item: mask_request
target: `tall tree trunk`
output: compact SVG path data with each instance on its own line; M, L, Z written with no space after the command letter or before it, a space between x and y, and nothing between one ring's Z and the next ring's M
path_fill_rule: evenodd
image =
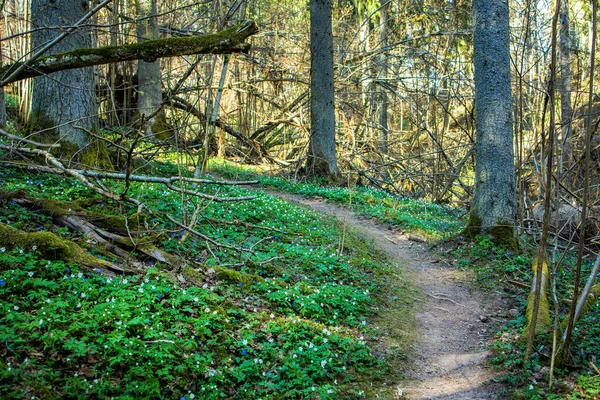
M368 121L370 117L370 109L373 101L371 93L373 76L372 78L371 59L365 58L361 64L361 73L360 84L363 112L363 119L366 129L365 135L368 139L370 125ZM371 22L369 12L359 7L358 13L359 49L362 54L368 54L371 49Z
M560 23L559 40L559 48L560 82L561 120L561 142L560 171L564 171L564 164L572 162L573 158L572 154L573 150L572 126L571 81L570 58L569 6L568 0L562 0L562 3L559 18Z
M146 123L145 131L147 135L162 134L161 136L165 136L166 130L165 112L161 110L158 114L154 115L157 109L161 106L162 102L161 73L159 60L148 62L139 59L138 64L138 113L147 117L153 115ZM157 7L156 0L136 0L136 8L138 20L136 27L136 31L139 42L158 38L157 13Z
M336 155L335 126L333 52L332 25L331 17L332 13L331 0L310 0L310 37L311 59L311 118L310 139L307 164L307 173L336 179L338 174Z
M93 69L88 67L58 72L50 77L46 76L35 77L33 85L31 121L34 126L43 127L54 127L62 141L68 141L80 149L88 144L88 135L84 130L74 128L74 124L89 130L95 126L97 110L94 74ZM36 50L63 32L56 27L72 26L89 11L87 1L77 0L32 0L31 5L32 26L35 30L32 34L32 47ZM89 32L83 27L68 36L49 50L51 54L82 48L91 48L91 38Z
M381 57L381 66L379 92L380 101L379 130L379 149L384 155L387 151L388 133L388 98L385 85L388 77L388 57L389 55L386 49L388 43L387 39L389 27L388 18L388 13L389 1L387 1L380 7L380 46L383 50Z
M7 120L6 107L5 96L4 87L3 87L1 88L0 89L0 127L4 127L6 124ZM3 53L2 55L3 47L1 43L0 44L0 65L2 65L3 59Z
M474 28L475 103L476 119L476 154L475 191L466 232L472 234L488 234L499 243L513 247L516 246L515 227L515 219L517 211L514 170L513 130L509 40L509 8L506 0L473 0Z

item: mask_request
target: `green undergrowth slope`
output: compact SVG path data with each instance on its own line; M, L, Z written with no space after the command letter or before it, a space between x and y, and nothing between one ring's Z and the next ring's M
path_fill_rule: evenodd
M526 303L529 292L528 287L516 286L515 282L528 286L532 280L533 248L518 254L496 246L487 237L478 237L473 241L447 250L455 258L458 265L475 273L477 281L488 290L501 290L514 302L500 317L505 318L509 321L498 333L492 347L494 354L492 363L505 372L503 378L508 385L515 389L513 399L598 399L600 395L600 377L596 369L600 352L600 301L596 303L581 319L574 333L571 360L565 368L556 368L554 385L551 390L548 385L552 337L551 332L539 335L535 351L530 362L524 366L525 342L521 337L526 325ZM575 250L566 254L556 272L556 295L559 300L558 308L561 322L567 317L572 296L576 258ZM582 275L587 277L592 269L593 262L592 258L585 258L582 267ZM558 256L550 257L551 268L557 262ZM554 304L550 298L552 314L554 319Z
M26 243L21 246L0 245L0 398L224 398L257 399L301 398L313 399L376 398L386 394L372 387L381 387L400 363L408 340L400 334L393 349L379 346L393 329L375 325L391 307L400 331L408 331L413 312L408 288L395 268L354 232L342 233L337 223L268 195L233 186L201 185L192 189L222 197L256 195L254 200L221 203L173 192L158 184L132 182L128 193L151 207L158 217L145 217L139 226L130 222L126 229L146 232L158 247L185 261L184 267L175 270L133 249L131 254L141 261L140 274L121 276L72 264L48 256L52 252ZM37 199L53 199L86 208L100 219L118 216L140 217L134 207L100 197L70 178L6 168L0 172L0 185L6 192ZM28 208L9 196L1 197L0 222L25 232L50 232L78 244L94 257L118 263L88 238L58 223L56 219L36 208ZM189 223L196 210L199 217L194 229L224 245L247 250L239 251L207 242L198 236L185 237L185 231L167 220L166 215ZM169 176L177 173L177 166L166 163L147 168L143 173ZM103 182L116 193L124 189L124 182Z
M262 187L308 196L318 197L346 206L350 206L360 214L383 221L411 233L418 233L430 240L442 239L438 244L438 250L448 256L461 268L473 272L474 280L487 290L502 291L515 302L499 316L508 323L500 329L492 346L493 353L492 364L506 372L502 378L508 386L515 389L511 399L598 399L600 395L600 378L598 374L598 358L600 354L600 302L596 302L593 308L583 316L574 335L572 360L568 367L555 370L555 385L550 391L548 385L549 359L552 340L551 334L541 335L531 361L523 369L524 343L520 339L526 323L526 301L529 291L525 288L532 280L531 267L536 249L524 247L521 254L496 246L489 238L480 236L472 240L466 240L457 236L464 227L465 221L460 211L426 202L396 197L372 188L362 187L349 189L322 185L317 181L299 182L261 173L259 169L246 169L225 161L214 161L211 168L218 175L241 179L258 178ZM568 253L557 271L557 297L563 300L559 305L561 318L568 314L569 301L572 296L574 276L575 254ZM594 259L587 259L583 266L583 275L588 276ZM454 238L449 241L443 241L447 238Z
M417 200L406 197L395 196L373 188L365 186L349 188L335 187L324 185L317 181L301 182L270 175L262 174L258 171L241 167L223 160L217 160L212 163L211 170L223 176L240 179L258 179L262 186L269 188L307 196L320 197L336 203L351 207L360 214L371 218L375 218L403 230L421 235L430 240L440 240L457 235L464 229L466 221L464 210L459 210L425 201Z

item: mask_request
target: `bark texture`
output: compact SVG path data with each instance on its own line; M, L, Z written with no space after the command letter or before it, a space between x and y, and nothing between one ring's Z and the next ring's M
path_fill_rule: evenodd
M162 103L161 73L160 66L160 61L147 62L142 60L138 60L138 113L147 117L153 115ZM158 29L156 15L157 11L156 0L136 0L137 15L139 19L136 27L136 31L139 43L149 40L158 39ZM146 134L150 135L163 133L166 127L164 110L146 121Z
M499 243L512 246L516 245L514 228L517 209L515 182L511 83L509 43L509 8L506 0L473 0L474 26L475 107L476 113L476 156L475 189L467 232L474 234L489 234Z
M307 166L307 173L325 177L337 177L338 173L336 155L335 126L333 51L332 26L331 18L332 14L331 0L310 0L310 37L311 59L311 95L310 99L311 117L311 127Z
M78 148L84 148L88 142L88 134L84 131L72 127L78 125L90 130L95 125L96 103L95 82L92 68L81 68L67 71L62 71L51 77L39 76L34 80L32 94L32 109L31 116L33 124L45 127L54 127L62 140L72 143ZM57 27L72 26L88 12L87 1L77 0L32 0L31 5L32 26L35 30L32 35L32 45L35 50L62 33ZM68 36L49 50L51 54L91 47L91 38L88 31L80 29ZM4 75L10 66L8 66L0 75ZM54 57L49 55L46 59Z
M1 87L0 90L0 127L4 127L6 124L7 120L6 105L5 96L5 92L3 87ZM0 42L0 65L2 65L3 61L2 49L2 45Z
M561 171L565 167L565 163L572 163L573 155L572 118L572 108L571 95L572 87L571 83L570 58L569 4L568 0L562 0L559 18L560 23L559 42L560 85L561 131Z
M388 60L389 56L388 52L384 50L381 55L381 65L379 91L380 102L379 127L379 149L383 154L387 154L388 138L388 133L389 129L388 124L388 97L385 85L387 82L389 66ZM388 10L390 2L388 1L381 5L380 12L380 48L385 49L388 45L389 24L388 19Z
M5 85L25 79L66 70L112 63L122 61L130 61L142 59L149 62L154 61L160 58L196 54L228 54L236 52L249 52L250 44L243 43L248 37L258 32L258 27L254 21L245 21L235 26L215 34L209 34L191 37L178 37L144 41L146 42L113 47L91 48L81 48L75 50L40 58L32 63L22 73L3 83ZM17 67L21 63L15 63L0 68L0 76L5 75L7 71Z

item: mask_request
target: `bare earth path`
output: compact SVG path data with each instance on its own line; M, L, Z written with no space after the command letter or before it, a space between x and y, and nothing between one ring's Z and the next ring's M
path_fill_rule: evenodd
M416 242L398 232L393 232L382 225L367 219L358 217L344 208L316 199L309 199L299 196L280 193L268 192L281 198L308 206L317 212L334 217L356 229L366 237L374 240L376 246L387 254L392 262L406 269L404 276L411 280L423 294L423 303L416 315L418 334L407 363L409 368L404 372L405 380L396 386L396 399L443 399L447 400L470 399L484 400L493 399L502 399L502 386L493 382L495 372L486 367L487 352L486 347L493 335L493 323L499 310L506 306L505 301L496 293L491 292L483 293L472 286L464 272L443 262L422 243Z

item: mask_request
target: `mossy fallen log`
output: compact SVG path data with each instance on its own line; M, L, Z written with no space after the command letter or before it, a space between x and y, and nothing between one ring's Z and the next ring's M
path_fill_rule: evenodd
M54 260L59 260L91 269L99 268L108 270L113 272L124 273L128 271L124 268L113 264L107 261L99 259L89 254L73 241L63 239L56 235L50 232L26 232L10 226L6 224L0 223L0 245L12 248L21 248L27 250L35 250L40 252L45 259Z
M95 226L122 234L132 235L136 236L139 230L145 230L147 222L145 214L137 213L127 216L114 215L88 210L85 207L93 203L97 203L100 201L92 201L89 199L67 202L51 199L45 199L33 198L27 195L26 191L12 192L8 192L0 190L0 203L11 200L31 210L36 210L50 217L59 222L70 216L76 215L88 221Z
M35 210L51 217L56 224L67 227L86 236L99 246L103 246L107 251L108 255L115 255L132 265L141 265L141 263L128 253L135 251L175 269L182 268L185 264L184 260L168 253L156 247L152 242L161 235L155 235L136 238L136 228L144 227L146 217L142 214L136 213L131 216L125 217L89 211L80 206L80 202L66 202L50 199L37 199L29 197L24 191L12 192L0 191L0 202L10 200L30 209Z
M1 82L3 86L24 79L48 74L60 71L126 61L141 60L152 62L160 58L184 55L203 54L228 54L236 52L249 52L250 44L243 43L247 38L259 31L255 21L245 21L232 27L217 33L188 37L175 37L151 40L121 46L81 49L55 54L40 58L32 62L18 74ZM22 63L18 62L0 67L0 76L4 76L20 67Z

